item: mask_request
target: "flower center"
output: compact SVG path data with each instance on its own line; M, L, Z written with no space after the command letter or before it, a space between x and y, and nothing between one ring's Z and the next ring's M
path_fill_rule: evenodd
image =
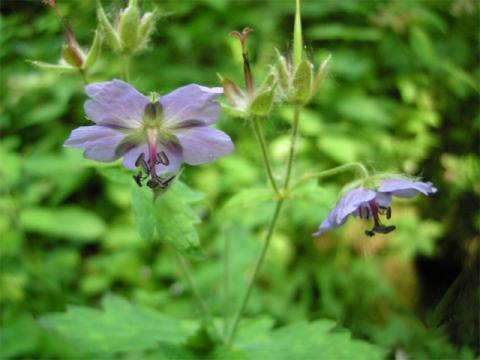
M396 226L392 225L386 226L381 223L379 215L385 215L386 219L390 219L391 215L391 207L387 207L379 206L375 200L368 201L368 206L360 207L359 210L359 216L365 219L369 219L371 214L372 218L373 216L374 225L371 230L366 230L365 234L370 237L375 235L375 233L387 234L394 230L395 230Z

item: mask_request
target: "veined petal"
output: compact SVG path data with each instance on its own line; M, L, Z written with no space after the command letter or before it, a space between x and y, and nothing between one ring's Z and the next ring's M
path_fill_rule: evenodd
M401 179L386 179L379 185L378 191L384 193L389 193L393 195L398 197L409 198L414 197L421 193L428 196L430 194L437 192L437 190L431 182L425 182L413 181Z
M220 105L216 100L219 95L223 93L223 89L220 87L210 88L195 84L190 84L177 89L170 93L160 98L160 102L163 108L163 113L165 125L172 128L188 126L190 124L202 124L207 125L216 122L220 113Z
M166 145L168 146L157 144L158 152L163 151L167 157L169 161L169 165L158 164L154 167L158 175L168 172L171 173L176 173L179 169L182 163L182 154L181 150L178 146ZM145 161L148 163L149 159L149 152L147 143L143 143L130 149L124 156L124 166L129 169L133 170L137 169L135 163L143 152Z
M149 99L125 82L116 79L111 81L91 84L85 87L86 94L92 99L85 102L84 108L88 118L99 125L126 128L137 128L141 125L145 106L149 103Z
M336 223L340 224L344 222L349 215L356 211L359 207L368 202L374 199L376 195L375 191L364 188L357 188L350 191L339 200L337 207Z
M178 129L174 133L182 147L182 152L184 160L187 164L194 165L211 162L220 157L232 153L234 146L229 136L220 130L206 126L200 126L183 129Z
M123 155L117 151L120 144L126 137L128 135L116 130L108 127L93 125L95 126L90 126L80 127L72 131L70 136L65 143L64 146L66 146L85 150L84 155L86 158L103 162L109 162L117 159Z

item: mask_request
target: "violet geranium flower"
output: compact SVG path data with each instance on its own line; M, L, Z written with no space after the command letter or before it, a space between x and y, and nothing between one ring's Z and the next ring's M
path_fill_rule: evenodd
M325 219L314 236L318 236L329 230L334 229L344 224L349 216L359 217L367 220L371 217L374 223L373 228L364 232L368 236L373 236L377 233L387 234L397 228L393 225L386 226L381 223L380 215L385 215L386 219L390 219L392 213L390 205L393 196L404 198L410 198L420 194L428 195L436 192L438 190L429 182L414 181L397 178L383 180L378 188L374 189L370 189L363 187L358 187L346 193L338 202Z
M91 98L85 102L84 108L87 116L96 125L80 127L72 131L64 146L83 149L86 158L102 162L109 162L122 157L124 166L132 170L139 168L145 172L145 176L140 172L134 178L141 187L141 181L149 178L147 185L152 188L159 187L166 187L173 177L165 181L160 175L167 173L175 174L183 162L194 165L210 162L233 151L234 146L229 136L220 130L210 127L219 118L220 106L215 99L222 93L222 87L210 88L194 84L186 85L153 101L139 92L127 83L116 79L111 81L91 84L86 87L86 94Z

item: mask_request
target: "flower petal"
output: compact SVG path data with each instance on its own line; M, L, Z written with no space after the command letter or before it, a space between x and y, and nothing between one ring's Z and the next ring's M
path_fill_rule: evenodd
M145 106L149 103L149 99L125 82L116 79L111 81L91 84L85 88L86 94L93 99L85 102L84 108L88 118L99 125L106 125L114 127L131 128L137 128L141 125Z
M220 113L220 106L216 100L219 95L223 93L223 89L220 87L210 88L195 84L190 84L177 89L170 93L160 98L160 102L163 108L163 113L165 121L165 125L173 128L176 127L188 126L188 124L202 124L207 125L216 122Z
M398 197L409 198L417 196L420 193L427 195L437 192L437 190L431 182L425 182L413 181L401 179L385 179L380 185L378 189L379 192L388 193Z
M356 211L363 204L367 203L375 198L377 192L364 188L355 188L343 196L338 203L337 208L336 223L339 224L343 223L349 215Z
M164 151L170 163L166 166L161 164L156 165L155 169L158 175L169 172L170 173L176 173L179 169L182 163L182 156L181 149L172 145L172 146L157 145L158 152ZM148 144L145 143L140 145L136 146L131 149L125 154L123 163L125 167L132 170L136 169L135 163L139 157L143 152L144 158L148 163L149 157Z
M337 215L338 207L335 207L335 208L331 210L327 217L322 223L317 231L318 232L313 233L313 236L319 236L327 231L332 230L337 228L345 223L347 218L344 218L342 222L337 224L336 219Z
M118 159L122 154L117 150L121 142L125 139L127 135L117 130L107 127L93 125L95 126L90 126L80 127L72 131L64 146L66 146L85 150L84 155L86 158L103 162L109 162Z
M191 165L196 165L211 162L220 157L232 153L234 146L229 136L223 132L217 129L205 126L200 126L175 131L175 134L182 147L183 158L185 162Z

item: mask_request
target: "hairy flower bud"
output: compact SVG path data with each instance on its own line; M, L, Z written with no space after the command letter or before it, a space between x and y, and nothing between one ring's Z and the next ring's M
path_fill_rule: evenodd
M148 12L142 15L138 5L138 0L130 0L127 7L121 11L116 18L114 26L112 25L100 4L98 7L98 17L102 30L109 45L113 51L125 55L132 55L144 49L147 44L155 26L156 12Z
M330 60L330 54L322 63L315 77L313 72L314 66L305 56L295 68L290 59L277 52L278 59L275 67L276 79L279 86L280 97L288 103L302 105L307 104L316 93L322 81L325 77L327 71L327 67Z
M140 14L140 10L136 4L136 0L130 2L126 9L123 10L120 16L119 29L118 28L121 45L121 51L128 54L135 52L138 46L139 34Z

